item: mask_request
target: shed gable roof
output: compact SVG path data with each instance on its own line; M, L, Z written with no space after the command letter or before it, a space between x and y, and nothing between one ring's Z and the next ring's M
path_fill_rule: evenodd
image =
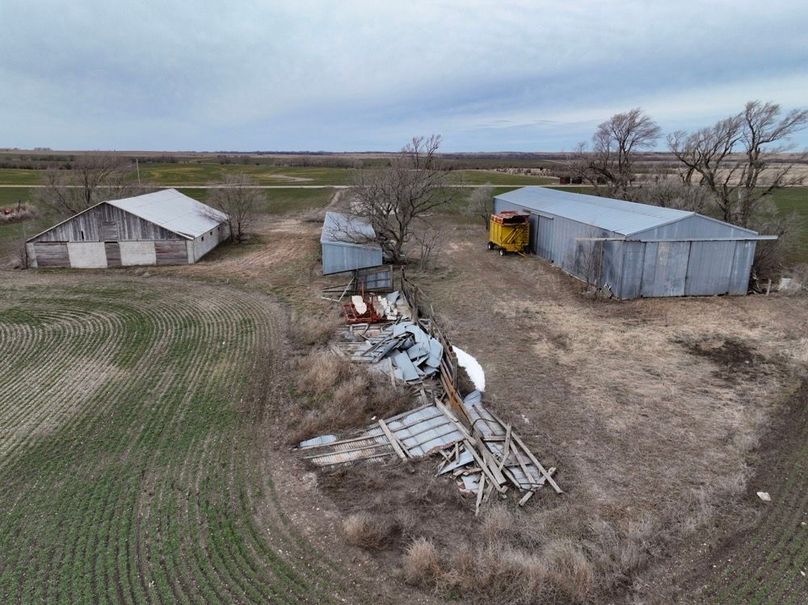
M138 196L109 201L105 202L168 230L188 238L195 238L216 227L228 219L227 215L209 206L181 193L175 189L164 189L156 192Z
M335 212L326 212L320 239L320 243L331 243L345 245L361 246L369 249L380 250L380 245L374 241L376 236L375 232L372 226L362 218Z
M626 236L632 235L685 219L691 216L702 216L692 212L603 197L556 190L538 186L529 186L496 196L498 199L534 210L566 218L605 229ZM720 221L715 221L728 227L739 228ZM747 230L751 235L756 232Z
M115 200L102 201L64 220L57 223L26 240L31 242L48 232L103 204L114 206L128 213L155 224L188 239L193 239L216 227L228 219L227 215L211 207L185 195L174 189L167 189L148 194Z

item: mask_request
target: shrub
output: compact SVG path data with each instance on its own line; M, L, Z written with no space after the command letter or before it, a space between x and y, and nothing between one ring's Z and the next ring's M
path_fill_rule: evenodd
M348 542L353 545L369 550L376 550L384 547L387 543L392 530L391 524L382 517L363 512L349 515L343 522L343 531Z
M421 585L429 585L437 581L441 574L441 570L439 558L437 550L432 542L426 538L420 537L415 540L408 546L403 559L403 571L406 581L412 584Z

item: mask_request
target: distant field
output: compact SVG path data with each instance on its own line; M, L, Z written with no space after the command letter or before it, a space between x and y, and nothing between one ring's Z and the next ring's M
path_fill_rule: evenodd
M309 189L290 188L266 190L262 192L268 202L261 209L261 213L274 214L286 214L320 208L327 205L336 189L331 188ZM180 188L181 192L200 201L206 201L213 190L194 188Z
M808 187L796 187L776 191L773 195L773 199L780 212L794 215L795 221L797 222L795 248L791 255L792 261L808 263Z
M350 185L355 177L356 171L348 168L306 167L278 167L250 164L188 163L149 164L140 165L140 177L142 182L165 186L170 185L181 186L204 185L221 181L229 174L245 173L259 185ZM451 173L451 180L457 184L478 185L489 183L496 185L504 184L521 185L537 185L557 182L555 178L524 175L516 175L486 170L458 170ZM42 170L3 169L0 172L0 184L19 185L35 185L40 183L42 178ZM137 179L136 171L132 171L130 177L133 181Z

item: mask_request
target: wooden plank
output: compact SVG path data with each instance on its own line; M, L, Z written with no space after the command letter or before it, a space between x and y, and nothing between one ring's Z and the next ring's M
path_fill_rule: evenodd
M118 242L105 242L105 250L107 261L108 267L120 267L122 263L121 258L120 246Z
M511 425L509 423L506 427L506 431L505 442L503 448L503 453L502 458L499 465L500 472L504 466L510 452L511 429Z
M397 438L395 436L391 431L383 419L379 419L378 423L384 433L387 437L391 444L394 450L402 460L406 460L408 456L403 449Z
M512 436L513 440L519 445L533 463L539 470L558 495L564 492L553 479L548 472L535 457L515 432Z
M527 467L522 460L517 451L513 443L510 443L510 448L514 451L514 456L519 464L525 476L528 481L532 479L531 475ZM521 486L517 486L520 488L521 490Z
M155 245L156 263L158 265L186 264L188 260L186 243L185 240L177 241L155 241Z
M472 455L476 462L480 467L482 471L491 481L495 486L498 492L503 493L508 489L497 482L494 476L493 476L489 467L481 458L477 451L471 443L466 440L464 443L467 449Z
M486 474L481 474L480 478L477 496L475 510L475 517L477 517L479 513L480 505L481 504L485 486L485 482Z
M518 504L520 507L525 505L528 501L534 494L536 490L530 490L519 500Z
M36 242L33 246L36 262L38 267L70 267L67 243L57 242Z

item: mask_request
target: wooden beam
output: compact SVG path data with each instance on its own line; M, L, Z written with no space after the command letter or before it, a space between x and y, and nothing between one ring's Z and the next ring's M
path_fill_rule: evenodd
M387 437L391 444L394 450L402 460L406 460L408 457L398 440L389 428L383 419L379 419L378 423L384 433Z
M512 437L516 443L520 446L533 463L539 470L556 492L558 494L564 493L563 492L546 469L541 464L515 432Z

